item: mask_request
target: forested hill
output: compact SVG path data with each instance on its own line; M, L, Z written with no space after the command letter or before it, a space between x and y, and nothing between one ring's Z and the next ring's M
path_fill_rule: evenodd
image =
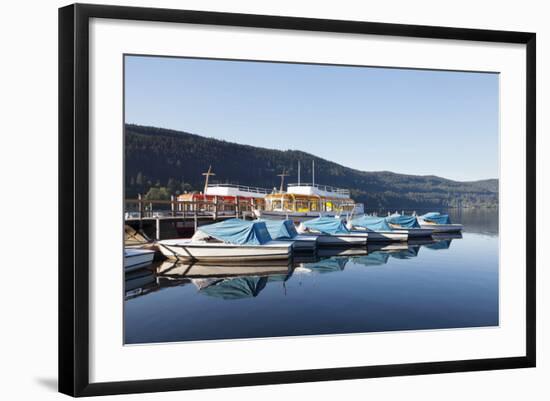
M186 191L201 191L205 182L202 174L211 164L216 176L211 177L211 182L229 183L268 188L279 187L280 179L277 175L284 169L289 173L286 182L297 182L297 165L300 160L302 182L310 182L312 160L315 160L315 179L317 183L350 189L354 200L365 203L368 209L380 208L397 209L464 207L496 207L498 203L498 180L494 179L469 182L458 182L435 176L419 176L400 174L385 171L377 172L368 172L352 169L301 151L293 150L282 151L239 144L172 130L126 124L125 141L125 173L126 197L136 197L138 193L147 194L148 198L163 198Z

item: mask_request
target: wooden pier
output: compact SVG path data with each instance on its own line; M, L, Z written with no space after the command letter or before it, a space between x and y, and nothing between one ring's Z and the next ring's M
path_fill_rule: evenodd
M148 233L148 236L156 240L165 239L166 236L172 237L183 231L192 234L200 225L209 224L231 218L237 218L250 219L254 217L251 204L246 200L242 200L237 197L235 202L222 201L215 197L213 201L181 201L172 196L170 200L148 200L139 195L137 199L125 199L125 223L138 231ZM166 229L171 227L172 230Z

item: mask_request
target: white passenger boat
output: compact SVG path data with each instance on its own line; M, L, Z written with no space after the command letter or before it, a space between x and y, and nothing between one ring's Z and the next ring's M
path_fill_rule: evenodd
M369 238L368 236L369 243L373 241L378 242L408 241L409 230L405 229L394 229L388 224L385 218L364 215L347 222L346 227L351 230L364 231L368 232Z
M416 216L411 216L395 214L385 218L386 222L392 229L399 230L407 230L408 234L408 240L416 238L420 238L431 237L434 230L430 228L422 228L419 223Z
M312 183L302 183L300 179L300 164L298 164L298 183L292 183L287 185L286 191L284 191L284 178L289 175L284 172L278 175L281 177L281 184L279 190L265 196L263 208L255 207L253 211L257 218L274 219L290 219L296 222L299 222L318 217L332 217L356 215L364 214L364 210L363 204L354 202L351 198L349 190L315 183L315 167L313 161L312 166Z
M364 210L363 204L354 202L350 197L349 190L310 183L304 184L288 184L286 192L281 191L265 196L265 204L263 210L255 209L253 211L257 218L268 219L290 219L296 222L299 222L318 217L331 217L355 215L356 216L363 214Z
M448 215L435 212L431 212L420 216L418 216L418 221L422 229L431 229L435 233L446 233L459 232L463 230L463 224L453 224L450 219Z
M170 259L183 260L192 260L206 262L220 262L229 263L245 261L253 261L287 259L292 255L292 242L286 241L275 241L270 236L265 223L256 221L246 221L238 219L229 219L222 222L198 227L196 232L191 239L175 239L158 241L158 245L163 255Z
M124 268L125 272L128 272L139 269L148 265L152 262L156 251L146 249L130 248L124 248Z
M366 245L369 234L366 232L360 232L348 230L342 220L338 218L324 217L320 217L315 219L304 221L298 227L297 231L300 233L305 233L317 236L317 244L320 246L341 246L362 245Z
M315 235L299 234L297 231L293 221L289 219L287 220L260 220L265 223L270 235L274 240L281 241L287 241L292 242L294 251L314 251L317 246L317 236Z

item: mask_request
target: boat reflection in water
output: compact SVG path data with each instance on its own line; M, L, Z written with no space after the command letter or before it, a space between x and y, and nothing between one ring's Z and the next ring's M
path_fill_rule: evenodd
M453 238L461 238L457 236L441 236L434 240L419 240L415 242L381 243L358 248L321 248L315 253L297 253L290 262L282 260L233 264L206 264L168 260L161 263L153 264L151 267L125 274L125 288L126 300L142 296L166 287L180 286L190 284L194 285L200 294L227 300L231 300L257 297L271 281L284 283L290 279L293 274L316 273L320 274L343 271L348 263L352 262L356 266L378 266L387 264L390 257L398 259L410 259L418 256L421 246L433 250L443 250L449 248Z
M157 287L156 277L154 273L150 270L144 269L139 270L131 272L125 274L125 298L128 299L132 298L136 296L142 295L150 290Z
M265 288L268 278L266 277L250 276L252 277L243 277L228 279L197 279L193 280L194 283L199 290L201 294L219 298L226 300L231 300L255 297Z
M169 260L164 262L155 268L155 273L159 276L167 278L176 278L180 277L195 278L229 277L248 276L266 276L276 274L286 274L291 270L291 266L287 260L276 260L268 262L252 262L236 264L214 264L188 263Z
M292 273L292 265L285 261L275 261L270 262L242 263L238 265L224 265L220 264L214 265L194 263L180 263L172 261L166 261L156 268L155 273L161 285L165 281L186 279L195 286L200 294L227 300L231 300L255 297L264 289L268 281L286 281Z

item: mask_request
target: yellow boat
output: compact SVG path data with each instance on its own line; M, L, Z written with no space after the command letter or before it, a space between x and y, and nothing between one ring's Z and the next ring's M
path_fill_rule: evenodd
M257 208L253 210L256 217L261 218L291 219L295 221L299 221L322 216L328 216L332 217L341 216L356 216L364 213L364 209L362 204L356 203L351 199L349 190L315 184L288 184L286 193L281 191L264 196L264 209Z

